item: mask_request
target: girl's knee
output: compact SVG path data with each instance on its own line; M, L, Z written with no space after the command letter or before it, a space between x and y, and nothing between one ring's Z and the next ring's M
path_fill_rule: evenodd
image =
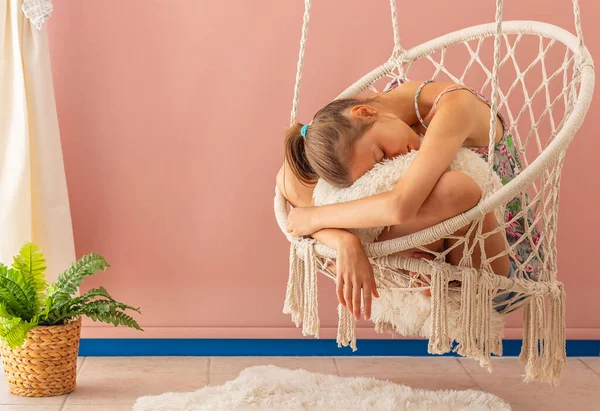
M476 205L479 201L482 194L482 190L472 178L466 174L459 171L448 171L441 176L432 193L436 198L438 203L442 204L450 213L457 214L467 211Z

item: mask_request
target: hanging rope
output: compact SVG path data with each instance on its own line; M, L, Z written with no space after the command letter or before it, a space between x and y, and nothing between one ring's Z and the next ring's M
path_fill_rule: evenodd
M393 31L394 39L394 47L391 58L396 58L403 54L404 50L401 45L400 40L397 11L396 0L390 0L391 14Z
M483 199L490 195L493 189L492 178L494 172L493 168L494 162L494 152L496 136L496 126L499 109L498 99L499 77L499 72L501 57L501 42L502 26L503 4L503 0L496 0L496 9L495 18L496 26L494 42L494 63L492 73L491 95L489 133L488 158L488 181L483 190Z
M305 10L304 12L299 54L298 58L293 100L290 118L290 125L293 125L296 121L297 112L299 100L299 96L302 74L307 36L310 17L310 11L312 0L305 0ZM404 72L400 58L405 51L401 45L400 38L397 13L396 0L390 0L390 4L394 39L394 48L390 59L395 61L397 66L399 76L404 77Z
M578 46L578 55L574 65L574 68L572 76L573 80L575 80L580 77L583 62L584 60L583 51L584 53L584 46L580 15L579 0L573 0L573 11L574 15L575 27L579 45ZM574 101L576 97L576 89L574 86L571 91L571 97Z
M301 81L303 64L304 60L305 48L307 40L308 24L309 24L310 14L311 0L305 0L305 9L303 17L303 21L301 38L299 54L298 59L293 101L290 119L290 125L292 125L296 122L296 118L297 110L299 99L299 94Z
M579 61L581 61L581 58L584 47L583 35L582 31L581 20L580 15L579 0L573 0L573 10L574 14L575 26L577 37L579 41L579 51L580 57Z
M400 40L397 11L396 0L390 0L391 15L394 40L394 48L390 60L395 61L399 76L404 78L404 72L401 61L400 57L404 54L405 51L401 45Z

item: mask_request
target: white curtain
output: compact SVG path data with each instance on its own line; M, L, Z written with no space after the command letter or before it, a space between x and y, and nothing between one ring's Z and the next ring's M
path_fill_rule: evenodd
M46 27L45 23L52 10L51 0L25 0L25 6L22 0L0 0L0 261L8 265L12 264L12 258L24 243L31 241L39 246L46 257L46 277L50 283L75 260L75 252L69 203L55 103Z

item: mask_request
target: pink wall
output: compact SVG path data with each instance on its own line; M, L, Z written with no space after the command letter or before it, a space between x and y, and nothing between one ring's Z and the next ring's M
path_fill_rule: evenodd
M135 0L54 0L55 11L49 26L54 81L78 256L95 250L113 264L111 270L87 281L84 289L104 285L117 299L142 308L139 320L146 334L84 320L83 337L302 337L282 310L287 275L288 245L276 225L272 211L275 174L282 161L282 133L288 122L303 9L303 1L228 2ZM600 145L594 131L600 127L599 117L591 114L570 149L565 166L560 210L559 269L567 290L569 338L600 338L600 301L597 296L600 279L595 261L598 240L592 233L600 231L598 180L600 165L596 158ZM350 83L388 58L393 47L388 2L315 1L313 6L299 117L303 121ZM403 44L408 47L457 29L493 20L493 2L463 0L418 2L399 1L400 5L410 4L412 9L399 10ZM573 30L571 1L561 1L551 8L542 0L507 2L504 18L542 20ZM600 60L600 6L593 0L581 0L584 34L593 56ZM333 337L336 321L334 284L322 277L320 312L324 338ZM517 337L520 313L509 318L507 337ZM361 337L374 337L366 325Z

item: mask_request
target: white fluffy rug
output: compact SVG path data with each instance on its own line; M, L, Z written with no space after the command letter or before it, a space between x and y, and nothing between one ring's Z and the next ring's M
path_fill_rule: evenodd
M476 390L452 391L427 391L376 379L359 377L342 377L313 373L302 370L291 370L270 365L247 368L234 380L219 386L208 386L194 392L184 393L167 393L156 396L140 397L133 406L133 411L168 411L183 410L188 411L211 410L314 410L322 411L331 410L358 411L375 410L388 411L395 410L420 411L424 410L445 411L508 411L512 408L505 402L496 396Z

